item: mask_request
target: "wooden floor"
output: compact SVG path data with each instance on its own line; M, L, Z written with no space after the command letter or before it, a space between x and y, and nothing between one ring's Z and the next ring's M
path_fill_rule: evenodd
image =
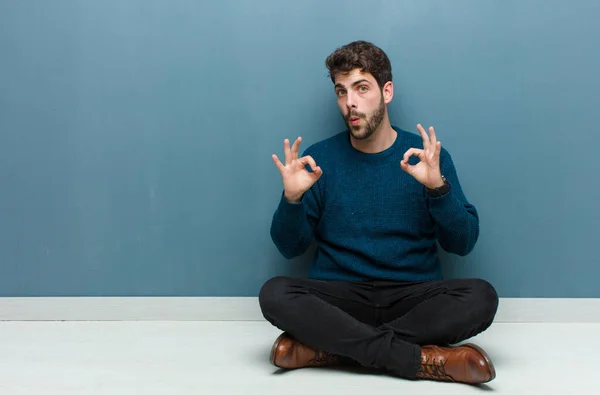
M490 391L496 394L600 394L600 324L494 324L484 333L470 340L484 347L493 358L498 377L486 385L480 386L424 381L410 381L379 374L347 370L315 368L282 372L268 363L271 344L280 331L265 322L186 322L68 321L62 322L0 321L0 395L101 394L176 394L180 395L243 394L303 394L374 394L472 394Z

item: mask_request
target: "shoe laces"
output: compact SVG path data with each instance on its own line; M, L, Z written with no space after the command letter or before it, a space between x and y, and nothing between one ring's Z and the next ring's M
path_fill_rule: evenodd
M314 365L321 365L332 364L336 362L337 360L336 356L321 350L315 350L315 355L309 362L309 364Z
M454 381L451 376L446 373L445 366L447 362L444 360L436 361L436 359L431 357L431 358L427 356L421 364L421 368L419 372L419 376L426 378L435 379L441 379L445 380Z

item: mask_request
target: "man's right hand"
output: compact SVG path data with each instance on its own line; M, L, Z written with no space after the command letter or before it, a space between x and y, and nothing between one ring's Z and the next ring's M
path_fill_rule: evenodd
M301 137L297 137L290 150L289 139L284 140L285 165L284 166L275 154L272 155L272 159L279 170L282 176L285 198L290 202L300 202L304 193L319 179L322 174L322 169L316 165L316 163L311 156L298 157L299 146L301 142ZM304 167L308 164L312 170L312 174Z

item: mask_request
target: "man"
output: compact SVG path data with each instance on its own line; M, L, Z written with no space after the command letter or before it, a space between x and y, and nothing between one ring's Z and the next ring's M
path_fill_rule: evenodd
M340 110L349 129L313 145L299 158L300 137L290 146L289 140L284 141L285 165L273 154L273 160L282 176L284 190L272 221L271 237L283 256L292 258L305 252L315 238L318 246L308 279L277 277L266 282L260 291L259 300L264 317L284 332L273 344L271 363L286 369L349 363L383 370L398 377L483 384L495 378L495 371L489 356L475 344L451 346L488 329L497 311L498 297L493 287L482 279L461 279L443 280L437 250L437 241L448 252L464 256L473 249L479 234L478 213L463 193L450 154L442 147L432 126L428 133L418 124L419 136L390 125L387 108L394 94L390 61L383 51L370 43L359 40L337 49L326 60Z

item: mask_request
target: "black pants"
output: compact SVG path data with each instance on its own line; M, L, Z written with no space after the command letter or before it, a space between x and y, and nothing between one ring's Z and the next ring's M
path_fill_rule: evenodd
M420 365L421 345L448 345L458 343L483 331L491 325L498 307L498 297L494 287L482 279L456 279L441 281L413 282L372 281L366 282L343 282L281 277L274 277L264 284L259 295L260 307L265 318L276 327L289 333L304 344L337 355L366 367L381 369L403 378L415 378Z

